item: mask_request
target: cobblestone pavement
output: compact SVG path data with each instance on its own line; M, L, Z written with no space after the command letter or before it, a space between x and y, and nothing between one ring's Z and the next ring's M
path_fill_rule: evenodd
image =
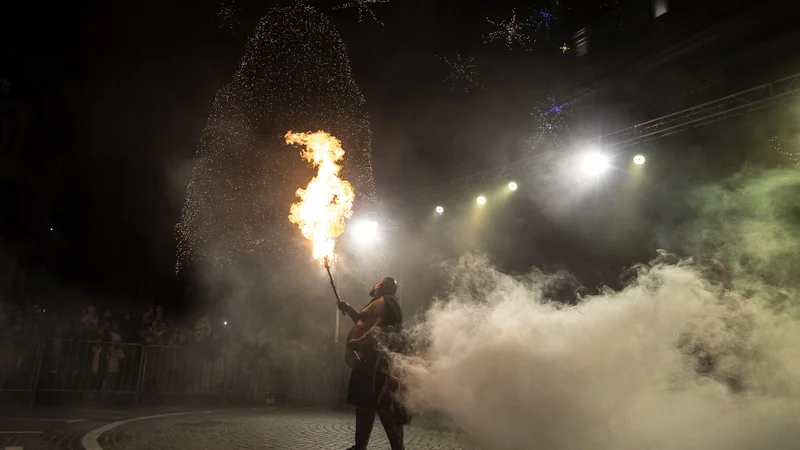
M83 449L81 442L84 435L88 432L109 423L135 417L177 412L173 409L159 408L142 408L121 410L94 408L87 405L88 409L76 408L30 408L0 409L0 450L10 449L17 450L78 450Z
M139 408L131 410L95 409L70 408L0 410L0 450L83 450L82 439L88 433L110 423L151 416L158 417L124 423L100 435L98 441L103 450L191 450L212 449L305 450L344 450L353 444L354 418L352 412L283 408L222 411L191 411L168 408ZM406 429L406 442L408 450L479 450L478 446L464 435L415 424ZM379 421L376 419L370 450L388 450L389 446Z
M104 450L139 450L220 449L224 448L270 450L344 450L353 444L354 417L348 412L290 409L268 410L202 413L143 420L122 425L101 435L99 441ZM406 432L406 448L417 450L478 450L477 446L464 436L456 433L411 425ZM372 450L388 450L389 446L382 428L377 420L370 446Z

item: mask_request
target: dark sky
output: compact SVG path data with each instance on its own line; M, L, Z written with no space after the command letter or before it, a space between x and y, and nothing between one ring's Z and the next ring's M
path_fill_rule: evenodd
M57 153L66 157L59 206L53 221L72 245L67 273L77 282L103 290L134 291L141 287L155 292L169 282L174 261L174 224L178 218L189 168L216 90L228 81L244 50L245 40L269 3L241 0L233 3L242 11L234 28L223 27L216 0L199 0L191 3L170 1L61 3L45 7L31 2L17 3L3 19L2 67L30 87L43 121L58 140ZM576 2L553 24L552 39L535 43L532 52L507 51L500 45L482 46L482 34L489 31L486 16L505 16L531 2L465 2L453 0L396 0L373 7L385 26L376 25L368 16L359 24L356 9L332 10L338 1L310 1L330 16L349 48L355 77L366 97L372 123L375 170L382 192L402 192L519 157L518 130L525 124L531 101L542 98L558 65L560 38L597 13ZM447 68L437 56L450 56L456 51L475 53L482 84L507 88L472 95L448 91Z

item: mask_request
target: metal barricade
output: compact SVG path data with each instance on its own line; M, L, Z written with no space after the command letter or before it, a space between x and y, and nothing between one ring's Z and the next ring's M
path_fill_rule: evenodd
M253 352L245 352L228 359L227 367L226 392L234 402L259 403L271 404L284 401L284 395L287 389L287 368L266 354L260 354Z
M126 394L147 402L162 402L174 395L186 400L257 404L288 403L330 403L342 400L347 369L342 360L343 351L340 347L298 348L278 354L265 350L232 346L214 349L200 344L184 346L161 346L51 338L2 337L0 341L0 394L13 393L22 400L27 393L31 401L36 401L38 393L50 393L45 398L67 401L75 396L63 397L58 393L77 395L89 403L100 398L96 394Z
M41 349L36 379L35 390L39 392L84 392L121 393L133 394L137 392L142 364L143 346L136 344L58 339L42 339L39 344Z
M0 392L32 392L36 378L36 374L39 364L41 343L39 339L20 337L1 337L0 342Z
M347 370L344 360L344 349L338 346L326 346L316 348L306 349L297 353L294 358L291 395L293 401L306 404L329 404L336 403L343 399L344 393L342 389Z

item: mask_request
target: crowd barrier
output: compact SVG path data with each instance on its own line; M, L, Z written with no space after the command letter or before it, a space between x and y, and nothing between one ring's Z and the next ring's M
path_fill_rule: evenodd
M9 397L24 398L34 403L41 398L73 399L84 402L110 400L126 397L136 403L147 404L188 401L257 405L282 403L303 404L331 404L342 401L347 371L343 361L343 349L333 344L312 349L303 347L268 352L242 348L225 347L212 353L207 345L167 346L104 342L49 338L22 338L2 337L0 341L0 399Z

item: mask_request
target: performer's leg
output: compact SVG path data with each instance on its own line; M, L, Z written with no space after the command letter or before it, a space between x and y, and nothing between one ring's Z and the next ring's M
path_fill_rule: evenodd
M370 438L374 423L376 411L372 408L362 407L360 406L356 408L356 420L355 443L355 450L366 450Z
M394 415L389 406L381 406L378 410L378 414L385 431L392 450L404 450L404 429L402 424L397 424Z

